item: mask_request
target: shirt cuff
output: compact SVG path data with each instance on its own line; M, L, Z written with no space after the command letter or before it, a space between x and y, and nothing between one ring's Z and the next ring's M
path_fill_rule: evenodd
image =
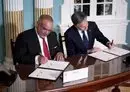
M108 41L106 44L107 47L109 47L109 44L112 42Z
M35 58L35 64L38 65L39 65L39 63L38 59L39 55L36 55Z

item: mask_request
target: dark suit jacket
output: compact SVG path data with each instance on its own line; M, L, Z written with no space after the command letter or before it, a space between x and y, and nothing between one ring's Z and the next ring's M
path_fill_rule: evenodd
M73 25L74 26L72 26L66 31L64 35L65 35L65 39L67 51L68 56L76 55L81 54L87 54L87 48L85 47L82 41L82 38L81 38L77 28ZM109 40L101 33L95 22L90 22L89 20L88 25L88 29L87 31L89 39L89 47L88 49L92 49L94 44L94 41L95 39L105 45L106 45L106 44Z
M41 52L41 50L38 38L34 27L33 29L32 29L25 31L18 35L17 40L16 38L14 53L14 58L15 62L16 62L24 64L34 64L35 62L35 56L40 54ZM59 48L59 43L57 41L57 37L55 32L52 32L47 36L49 48L51 57L53 59L57 52L61 51L60 46Z

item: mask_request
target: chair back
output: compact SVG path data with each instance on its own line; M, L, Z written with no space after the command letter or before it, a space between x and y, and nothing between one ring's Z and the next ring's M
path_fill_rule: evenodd
M65 41L65 36L61 35L61 33L59 33L59 41L63 52L65 57L67 57L67 53Z
M16 61L14 59L14 54L15 42L14 43L13 39L10 39L11 48L13 61L13 64L16 65Z

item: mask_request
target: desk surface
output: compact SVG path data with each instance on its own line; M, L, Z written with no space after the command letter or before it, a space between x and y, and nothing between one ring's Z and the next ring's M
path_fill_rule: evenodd
M45 91L76 91L81 90L79 91L89 90L86 92L94 92L97 90L103 89L125 81L130 80L130 69L129 67L125 67L125 64L121 61L128 55L124 55L126 56L120 57L118 58L108 62L104 62L99 60L97 60L93 58L88 56L86 60L82 60L81 63L78 62L81 57L81 56L75 56L67 58L66 60L70 62L72 66L71 65L70 70L72 70L84 67L88 67L89 71L89 73L88 80L85 80L85 79L71 83L66 84L63 84L62 79L62 77L60 77L55 81L42 80L38 79L30 78L28 76L35 68L35 66L33 65L19 65L15 66L16 70L17 71L19 75L16 81L19 81L15 83L19 83L14 85L20 86L20 82L24 83L21 85L24 86L25 90L30 90L34 92ZM82 56L84 58L87 56L85 55ZM69 86L66 85L70 84ZM70 85L71 84L73 84L74 85ZM14 88L16 88L15 86Z

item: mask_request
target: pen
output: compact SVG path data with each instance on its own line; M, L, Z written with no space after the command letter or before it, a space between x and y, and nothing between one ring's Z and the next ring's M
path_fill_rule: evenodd
M113 41L112 39L111 45L113 45Z

